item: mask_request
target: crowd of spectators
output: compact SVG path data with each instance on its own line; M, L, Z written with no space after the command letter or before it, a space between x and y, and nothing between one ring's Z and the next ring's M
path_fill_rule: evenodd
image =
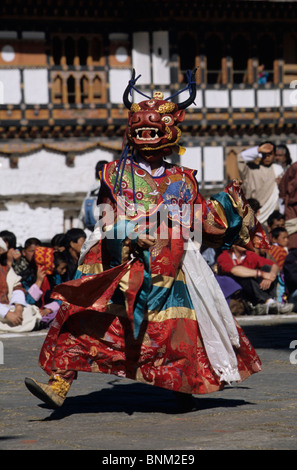
M273 142L266 141L255 147L249 148L241 152L237 157L238 167L244 193L249 203L267 234L271 245L270 250L263 250L256 248L254 252L233 244L230 250L219 251L213 251L212 258L206 249L204 256L212 267L234 314L239 315L243 313L262 315L267 314L286 314L297 311L297 173L297 162L293 163L287 146L283 145L276 146Z
M247 314L284 314L297 311L297 162L293 163L288 149L285 145L276 146L271 142L263 142L259 146L246 149L238 155L238 167L245 196L270 239L271 249L263 251L257 247L253 252L235 244L228 250L217 250L201 247L202 254L212 268L234 315ZM55 286L75 278L80 252L90 227L85 223L83 228L73 228L64 233L57 233L49 243L45 244L35 237L28 238L22 246L18 246L15 234L7 229L0 232L0 332L23 332L49 328L59 309L60 301L51 299L51 294ZM98 186L98 170L96 166L96 181Z
M52 299L51 294L55 286L63 282L69 281L75 277L81 248L86 238L85 230L78 228L73 228L64 233L56 234L49 243L42 243L37 237L31 237L26 240L23 246L18 246L15 234L7 229L0 232L0 332L24 332L48 328L54 319L60 306L60 302Z

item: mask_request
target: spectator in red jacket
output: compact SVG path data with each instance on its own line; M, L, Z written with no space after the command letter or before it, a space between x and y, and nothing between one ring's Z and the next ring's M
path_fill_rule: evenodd
M280 303L275 300L276 294L277 277L279 270L277 264L272 261L242 247L233 245L231 249L223 251L217 258L218 273L222 275L228 275L232 277L242 286L242 293L246 301L251 304L253 313L260 315L267 314L290 313L293 309L293 304Z

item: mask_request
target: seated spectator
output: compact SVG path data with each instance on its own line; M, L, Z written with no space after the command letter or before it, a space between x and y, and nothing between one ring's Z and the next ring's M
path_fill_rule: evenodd
M203 245L202 245L200 249L200 251L203 257L212 270L215 271L216 257L216 251L215 249L211 247L207 247Z
M285 220L284 215L279 212L281 211L275 210L270 215L267 220L268 230L270 233L274 228L279 227L285 227Z
M58 251L62 252L66 250L65 245L66 241L65 238L65 234L63 233L58 233L60 234L56 234L51 240L51 247L55 250L53 251Z
M12 262L13 264L19 260L20 260L21 256L21 252L19 248L16 247L17 242L15 234L13 232L6 230L4 230L0 232L0 236L4 241L9 246L14 248L12 259Z
M86 239L86 234L83 229L77 228L72 228L67 231L65 235L65 246L66 250L65 251L67 259L67 269L65 281L73 279L75 275L77 269L81 248L83 244Z
M280 226L275 228L270 232L270 236L272 245L271 249L269 251L270 256L274 259L278 266L280 271L278 275L277 290L277 300L283 302L286 300L286 293L284 277L283 272L283 267L286 257L288 254L288 233L285 228Z
M230 250L223 251L218 257L217 262L219 275L230 275L242 288L242 293L245 301L249 302L251 312L259 315L264 314L288 313L292 311L293 305L280 303L275 300L276 292L277 277L279 270L277 264L272 261L242 247L234 245Z
M288 297L288 301L294 304L294 311L297 312L297 249L290 251L285 260L283 267L284 279Z
M245 313L246 307L242 299L242 288L240 284L236 280L229 276L224 276L215 274L215 277L220 287L229 306L231 311L234 316L239 316Z
M13 267L15 272L20 276L22 280L22 284L26 291L28 290L31 285L35 282L36 278L37 270L34 258L36 247L41 246L41 241L37 238L31 237L26 240L23 248L21 248L21 257L13 262Z
M269 252L272 257L276 262L280 270L282 270L285 259L288 253L288 232L284 227L280 226L275 228L271 230L270 235L271 242L272 244L271 248Z
M260 212L261 206L258 200L254 198L250 198L247 200L250 206L253 210L255 214L255 215L257 218ZM255 252L262 256L266 256L265 250L263 250L260 246L260 241L256 235L253 242L254 246ZM262 227L266 234L267 236L268 234L268 233L266 225L263 224Z
M12 266L15 255L16 245L16 239L13 233L8 231L6 239L0 237L0 332L28 332L37 328L40 322L41 316L38 308L27 305L25 298L25 293L21 283L21 278L14 271Z
M67 272L67 262L65 253L61 252L54 252L52 248L45 248L44 251L48 254L47 256L50 262L39 264L37 270L37 278L35 283L28 289L28 294L39 307L42 318L40 327L46 328L49 327L56 315L60 306L61 302L57 300L51 300L51 294L54 287L62 282L62 276Z
M229 306L232 313L236 316L240 315L244 313L244 306L240 298L239 294L242 288L234 279L229 276L223 276L217 274L217 264L216 260L217 256L216 250L214 248L206 247L203 244L201 247L201 253L203 257L214 273L216 279L220 287Z

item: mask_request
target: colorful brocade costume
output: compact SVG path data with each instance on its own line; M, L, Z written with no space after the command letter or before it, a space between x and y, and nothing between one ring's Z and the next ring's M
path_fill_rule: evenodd
M96 241L96 234L78 269L77 279L56 288L55 297L64 301L43 345L40 357L40 365L49 375L54 371L83 371L113 374L171 390L194 394L202 394L220 390L229 379L215 371L205 347L206 338L201 334L199 322L199 306L194 305L188 287L184 270L185 245L193 227L196 206L202 212L201 216L204 235L214 245L230 243L240 235L254 233L259 229L240 194L240 190L234 183L226 191L206 203L199 193L194 171L166 163L164 174L155 178L135 163L126 166L122 176L122 212L118 200L119 190L115 183L119 161L107 164L102 173L101 201L114 217L108 225L109 218ZM235 373L228 378L242 380L261 369L259 358L240 327L236 324L237 346L233 348L237 363ZM131 234L135 229L135 222L141 234L149 226L157 241L154 247L145 253L137 250ZM156 213L169 205L166 238L162 231L162 224L149 210ZM141 203L139 212L135 213L130 189L133 176L137 203ZM219 299L219 286L215 285L216 295ZM181 205L187 209L179 216ZM203 276L210 275L205 266ZM215 282L213 278L206 281L211 284ZM243 244L250 244L247 238ZM132 228L127 229L132 220Z
M27 388L40 399L54 406L61 406L72 382L78 371L112 374L185 394L204 394L222 389L225 384L243 380L261 369L260 360L240 327L235 321L213 273L201 255L196 243L217 247L230 248L234 242L252 250L254 246L268 248L264 232L246 201L239 184L234 182L206 202L200 194L195 177L196 171L163 162L165 157L182 151L178 144L181 132L177 125L184 120L186 108L194 102L196 94L195 71L187 74L190 98L178 104L165 100L160 92L139 103L131 103L129 96L136 80L134 71L123 96L123 102L129 110L126 136L128 141L119 160L106 164L102 170L99 203L101 216L93 232L83 245L76 278L55 288L52 297L63 302L51 326L40 353L40 365L50 376L48 384L42 384L28 377L25 381Z

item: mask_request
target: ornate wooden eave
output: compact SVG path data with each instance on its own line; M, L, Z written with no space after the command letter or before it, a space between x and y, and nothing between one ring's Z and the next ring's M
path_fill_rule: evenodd
M297 110L286 111L281 113L279 110L260 111L256 113L253 111L242 112L238 111L228 112L223 110L220 112L213 111L189 113L182 126L183 132L192 135L204 135L210 132L214 135L219 135L223 133L230 135L234 134L233 129L240 133L255 133L261 135L263 129L273 129L277 134L291 132L292 128L296 129L297 115ZM57 121L51 124L49 121L33 121L21 122L17 120L10 120L6 119L0 121L0 142L12 139L38 139L93 138L116 137L123 138L126 130L127 119L103 120L90 120L86 123L82 124L78 123L74 120L62 121Z
M245 22L247 30L253 39L249 26L259 30L257 22L261 22L262 27L269 31L278 32L278 22L283 21L290 29L295 31L297 12L296 2L255 1L244 1L187 0L167 1L145 0L141 2L116 0L112 2L90 0L86 1L60 0L51 1L31 0L24 2L20 0L3 0L0 4L0 15L7 30L17 30L19 40L22 31L45 31L43 63L35 66L30 63L27 68L42 68L48 72L49 105L28 105L24 101L19 105L0 105L0 142L5 142L11 139L49 139L123 137L127 121L127 111L122 104L111 104L108 94L109 84L106 76L113 50L109 49L103 36L108 32L111 24L114 31L151 31L162 27L169 30L186 31L196 32L198 22L204 32L218 30L228 33L229 24L238 29L242 28L241 22ZM203 136L207 133L213 136L254 133L261 135L272 129L278 134L291 132L297 120L297 108L284 108L281 101L279 108L250 108L234 109L230 100L224 108L206 108L206 103L188 110L182 132L192 136ZM74 31L101 32L103 45L102 63L82 66L61 64L58 66L51 63L50 43L55 31L61 31L65 34ZM72 74L83 73L91 79L94 68L102 80L102 95L96 103L92 102L92 92L87 100L68 105L67 99L63 99L63 104L58 104L53 88L54 80L57 74L63 75L63 86L65 90L66 78ZM199 49L196 59L200 75L198 87L203 92L215 90L230 93L234 87L231 76L232 66L224 57L222 68L223 78L220 85L207 85L207 79L201 77L207 74L206 59ZM274 72L274 82L267 88L282 92L284 87L283 78L283 60L278 60ZM179 72L176 50L178 41L177 37L171 52L172 83L177 83ZM256 82L257 64L247 70L252 77L243 90L252 88L258 91L258 86ZM176 85L166 85L169 95L176 91ZM130 60L123 66L126 70L132 67ZM5 64L0 67L6 70L12 66ZM186 22L192 22L189 28L185 27ZM22 70L26 66L22 64L18 67ZM116 68L120 69L122 65L116 64ZM24 89L23 81L19 88ZM196 37L199 48L201 44Z
M0 155L10 157L20 157L28 155L44 149L50 152L56 152L66 156L77 155L99 148L119 154L122 150L124 135L124 128L110 126L105 128L81 129L79 130L75 127L68 129L67 140L65 134L62 129L53 128L41 129L39 133L32 135L32 129L30 135L30 128L26 129L18 130L14 127L9 127L4 131L0 127ZM287 136L286 139L291 139L297 132L297 121L281 125L277 123L250 125L242 124L232 124L219 126L215 124L211 125L196 124L195 126L189 126L185 125L181 126L183 143L186 145L202 145L206 142L211 142L214 138L217 143L221 140L225 143L232 140L234 145L242 145L242 142L249 142L252 135L257 139L264 136L275 138ZM68 165L71 166L70 160Z
M64 22L70 23L79 21L80 25L86 21L95 24L99 22L104 24L112 22L114 27L118 24L126 24L129 29L136 21L141 24L148 23L153 24L179 22L185 21L190 22L196 21L205 22L213 21L220 22L226 21L226 19L246 22L250 20L262 22L264 16L266 21L277 22L284 18L288 21L294 21L297 15L295 2L273 1L244 1L228 0L224 1L212 0L179 0L171 1L143 0L139 2L128 0L114 0L110 2L99 0L80 1L64 0L44 1L28 0L24 2L20 0L2 0L0 7L0 16L7 21L19 19L23 21L42 21L59 23Z

